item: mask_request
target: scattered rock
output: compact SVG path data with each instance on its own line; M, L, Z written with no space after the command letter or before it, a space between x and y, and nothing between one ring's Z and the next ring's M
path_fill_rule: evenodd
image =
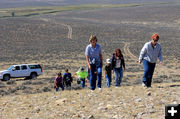
M148 92L147 95L150 96L151 96L151 92Z
M95 119L93 115L89 115L91 116L88 116L88 119Z
M143 99L140 98L136 99L136 102L141 102L142 100Z
M59 105L64 104L67 100L67 98L63 98L63 99L56 100L56 104Z

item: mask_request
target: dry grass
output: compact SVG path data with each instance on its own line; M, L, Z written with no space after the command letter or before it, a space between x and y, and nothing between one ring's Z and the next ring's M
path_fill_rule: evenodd
M180 90L180 83L169 83L165 84L153 84L153 88L149 89L146 89L140 86L123 86L119 88L113 88L115 87L107 88L103 88L102 92L95 90L92 94L89 89L78 90L42 93L38 94L28 94L13 96L6 96L1 98L0 105L0 111L1 111L0 115L1 119L5 119L9 118L13 119L22 118L36 119L41 118L49 118L56 119L60 118L64 119L77 118L88 118L93 117L96 119L107 119L112 118L117 119L126 118L131 119L135 118L154 119L160 119L164 118L165 106L167 104L178 103L180 100L179 96L180 94L177 90ZM8 111L11 110L11 113Z

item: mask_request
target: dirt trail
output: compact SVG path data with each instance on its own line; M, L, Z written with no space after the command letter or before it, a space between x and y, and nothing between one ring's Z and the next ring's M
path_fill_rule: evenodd
M125 42L124 44L124 48L123 49L126 56L131 57L129 58L135 61L139 60L138 59L133 53L132 54L130 50L129 46L130 48L130 43Z
M68 31L67 38L72 39L72 27L70 25L57 22L55 19L52 19L42 18L40 19L46 22L50 22L55 23L55 24L64 26L68 28Z
M59 24L65 26L68 28L68 33L67 38L72 39L72 27L70 25L64 24Z

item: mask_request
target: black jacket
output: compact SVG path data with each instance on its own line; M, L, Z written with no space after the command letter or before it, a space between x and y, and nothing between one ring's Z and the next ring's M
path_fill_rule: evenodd
M112 69L116 68L115 67L116 62L115 55L116 54L113 54L111 64ZM121 59L121 66L119 67L124 67L125 70L125 64L124 57L121 57L120 61Z

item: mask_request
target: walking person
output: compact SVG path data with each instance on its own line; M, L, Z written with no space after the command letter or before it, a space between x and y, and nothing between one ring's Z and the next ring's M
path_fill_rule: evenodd
M63 82L63 79L60 71L57 75L57 76L54 81L54 88L56 89L56 93L59 89L60 86L63 92L64 89Z
M112 57L112 68L114 72L115 76L115 86L117 87L121 86L121 84L123 76L123 67L125 71L125 63L123 55L120 49L116 49L116 50Z
M81 88L84 88L85 86L85 79L86 79L88 75L86 71L85 71L83 67L80 67L80 68L76 73L78 77L78 80L81 81Z
M106 59L105 73L105 78L107 82L107 87L110 87L111 85L112 77L111 79L112 76L112 72L111 74L112 70L111 65L111 60L110 59Z
M92 91L95 90L96 86L96 77L97 79L97 89L98 87L100 91L101 90L101 86L102 72L102 67L103 63L102 65L103 56L102 58L101 48L99 44L97 44L97 37L93 35L91 35L89 40L90 44L86 47L85 53L86 59L88 66L89 70L89 74L90 88ZM97 70L97 75L96 73Z
M66 88L70 87L71 89L71 83L73 82L72 78L71 73L69 73L68 69L66 69L64 74L63 77L63 81L65 84Z
M147 87L151 87L151 84L154 71L156 64L157 58L159 58L161 64L162 64L163 58L162 59L161 45L158 43L159 39L159 35L156 33L152 35L152 40L149 42L145 43L144 47L141 50L139 58L139 62L140 64L143 63L144 72L142 80L142 86Z

